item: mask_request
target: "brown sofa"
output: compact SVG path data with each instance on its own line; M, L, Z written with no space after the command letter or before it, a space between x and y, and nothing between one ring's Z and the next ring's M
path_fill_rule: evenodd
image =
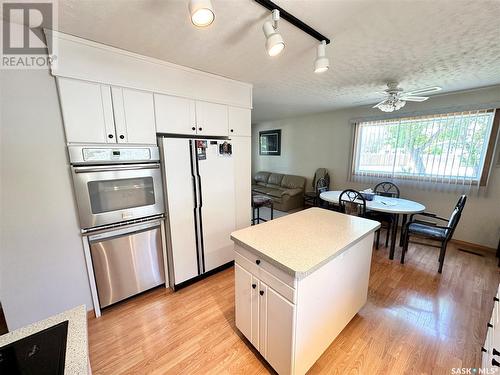
M252 192L255 194L261 194L272 198L273 202L274 208L281 211L288 211L296 208L303 207L304 201L304 193L306 181L304 177L292 175L288 175L261 171L256 173L252 186Z

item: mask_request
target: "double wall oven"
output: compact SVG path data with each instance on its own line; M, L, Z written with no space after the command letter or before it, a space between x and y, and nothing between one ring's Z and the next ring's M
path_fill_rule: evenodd
M165 282L165 273L161 230L164 208L162 181L158 147L117 145L72 145L68 147L79 219L84 239L88 243L87 265L94 296L94 304L102 308L156 286Z

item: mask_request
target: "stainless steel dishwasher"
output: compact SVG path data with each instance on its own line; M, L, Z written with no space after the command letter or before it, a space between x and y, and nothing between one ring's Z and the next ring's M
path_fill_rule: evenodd
M95 280L99 299L99 304L101 308L105 307L139 293L165 283L164 265L161 242L160 225L159 219L141 223L126 225L97 233L88 236Z

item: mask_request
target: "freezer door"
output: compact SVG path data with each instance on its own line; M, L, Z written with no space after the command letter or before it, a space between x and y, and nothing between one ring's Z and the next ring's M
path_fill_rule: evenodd
M192 162L192 154L190 148L190 140L179 138L160 138L164 179L164 184L166 191L166 202L169 231L169 236L167 244L173 269L174 281L175 286L200 274L197 250L197 239L195 217L196 208L195 191L196 182Z
M113 232L103 235L89 237L90 249L96 284L99 298L100 306L104 307L161 284L165 282L164 267L159 225L150 228L124 233L121 229L116 236Z
M233 243L230 237L230 233L235 230L235 201L234 182L233 155L219 155L219 145L225 141L207 140L206 157L198 158L198 171L201 189L201 223L203 239L205 273L234 259Z

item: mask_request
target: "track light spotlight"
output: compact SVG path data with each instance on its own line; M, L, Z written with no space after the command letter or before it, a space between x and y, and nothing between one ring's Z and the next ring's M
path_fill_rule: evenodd
M266 50L270 56L275 56L281 53L285 46L282 36L276 31L278 27L279 15L279 10L276 9L272 11L272 17L273 23L266 21L263 26L263 31L265 35L266 39Z
M189 0L189 9L192 23L196 26L201 27L206 27L213 23L215 18L215 14L211 0Z
M314 72L317 73L321 73L326 72L329 68L329 60L327 56L326 58L326 41L324 40L320 42L320 43L317 47L317 56L314 63Z

